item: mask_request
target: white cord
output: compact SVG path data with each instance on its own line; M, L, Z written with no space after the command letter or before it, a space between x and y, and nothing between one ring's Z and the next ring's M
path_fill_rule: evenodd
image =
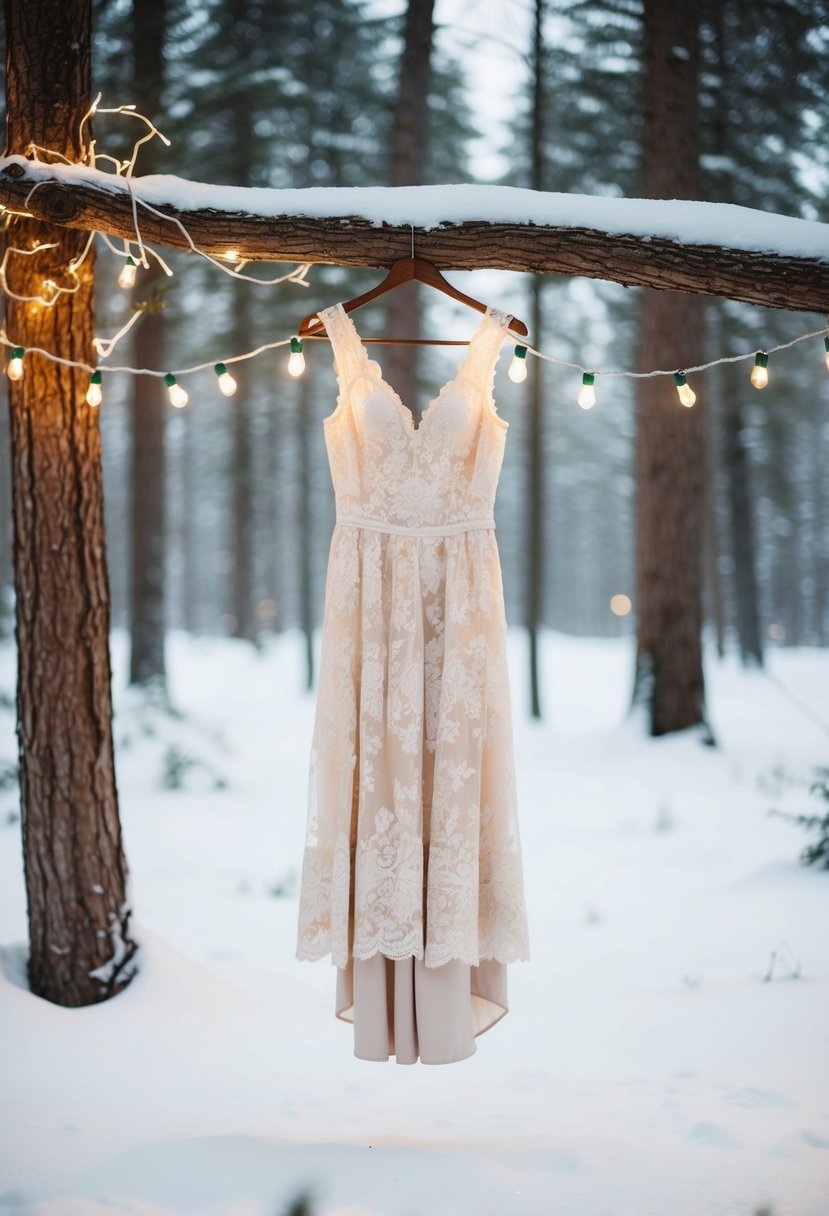
M803 341L817 337L829 335L829 325L821 329L803 334L787 342L771 347L758 347L748 353L717 359L704 364L687 367L655 370L647 372L634 372L612 369L600 370L576 363L563 360L543 353L528 344L527 340L510 332L510 336L515 338L517 344L526 346L527 350L542 360L578 371L591 373L596 376L623 377L635 379L674 375L678 371L689 373L700 372L722 364L733 363L754 358L757 350L761 350L766 354L771 354L791 347Z
M610 376L634 378L650 378L662 376L673 376L677 370L687 372L699 372L721 364L732 363L753 358L757 350L748 353L719 359L705 364L679 369L659 370L641 373L618 370L593 371L596 376ZM57 356L39 347L24 348L65 366L74 367L92 372L96 370L160 377L167 375L168 371L122 366L111 366L101 365L94 367L84 362L71 360ZM562 360L539 351L532 347L522 335L517 335L508 329L506 334L531 353L542 360L575 370L586 371L591 370L579 364ZM289 337L274 342L263 344L255 349L235 356L225 357L221 360L226 365L251 359L264 352L288 345L293 338ZM768 354L789 348L801 342L812 338L829 335L829 326L801 335L785 343L764 350ZM216 359L174 371L174 376L187 375L215 366ZM0 329L0 344L12 348L20 345L9 339L4 329ZM94 339L99 348L104 345L104 340ZM134 318L126 325L125 330L134 323Z

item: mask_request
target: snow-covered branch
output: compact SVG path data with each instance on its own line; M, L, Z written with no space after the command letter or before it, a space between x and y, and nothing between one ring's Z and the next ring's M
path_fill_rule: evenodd
M410 253L414 227L417 252L445 269L495 268L548 274L584 276L638 286L675 290L800 311L829 312L829 225L729 205L671 200L641 200L543 193L502 186L463 185L387 188L250 189L191 182L170 175L128 179L80 165L48 164L17 157L0 158L0 204L69 227L100 231L129 240L135 238L133 194L142 238L157 245L190 249L182 224L199 250L219 257L231 250L240 258L258 261L303 262L382 267Z

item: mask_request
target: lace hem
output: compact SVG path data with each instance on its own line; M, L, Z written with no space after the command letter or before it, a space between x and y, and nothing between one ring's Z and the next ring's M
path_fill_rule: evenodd
M408 899L399 903L411 911L403 917L377 897L377 889L369 883L370 899L356 920L349 910L349 879L344 862L345 848L330 852L313 847L306 848L295 958L311 962L331 954L334 965L345 967L350 958L365 960L379 953L393 959L416 957L433 969L454 959L476 967L485 958L506 964L530 959L527 922L519 854L512 850L495 850L481 855L479 866L481 877L477 912L469 899L454 900L446 883L437 883L427 891L427 906L432 903L441 909L440 913L428 913L431 939L424 948L423 921Z

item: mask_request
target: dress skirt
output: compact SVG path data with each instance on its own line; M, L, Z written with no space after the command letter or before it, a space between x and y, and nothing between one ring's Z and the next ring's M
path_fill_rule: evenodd
M394 1055L398 1064L444 1064L464 1060L476 1052L475 1038L498 1022L508 1011L507 988L507 965L494 960L483 960L475 967L455 959L431 969L414 956L395 961L379 953L367 959L350 958L346 966L337 968L335 1016L354 1025L354 1055L361 1059L386 1062Z

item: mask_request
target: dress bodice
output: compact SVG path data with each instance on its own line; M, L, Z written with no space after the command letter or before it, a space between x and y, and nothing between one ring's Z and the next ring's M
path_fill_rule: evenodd
M380 366L372 359L341 303L319 312L331 341L339 389L337 409L324 420L324 434L335 495L338 522L366 521L388 529L436 531L475 524L494 527L493 512L508 423L498 415L492 394L495 364L512 316L489 307L456 372L427 407L418 426L394 389L385 381Z

